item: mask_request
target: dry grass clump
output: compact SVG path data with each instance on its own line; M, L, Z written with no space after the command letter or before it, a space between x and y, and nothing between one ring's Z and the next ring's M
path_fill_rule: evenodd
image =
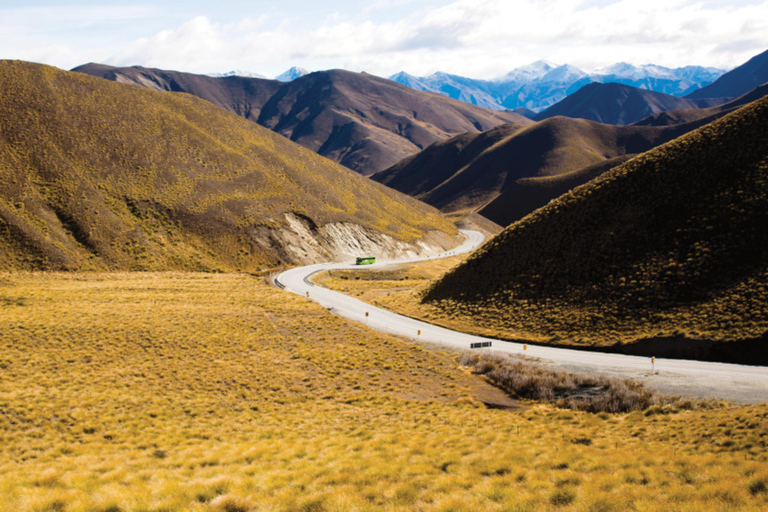
M331 511L408 510L623 510L716 509L763 510L768 502L763 486L768 469L768 409L766 405L710 410L681 410L675 414L620 413L611 414L562 409L547 402L528 402L524 408L503 410L484 407L482 394L503 393L456 363L453 355L425 349L342 320L304 298L269 287L259 278L248 275L187 273L83 274L0 274L0 295L13 299L0 310L0 511L99 511L324 510Z
M472 367L475 373L483 375L505 390L520 398L552 402L561 407L595 412L606 412L615 413L646 409L655 405L671 405L675 403L674 399L657 395L643 387L641 383L625 379L613 378L599 375L579 374L559 369L545 368L540 364L512 355L467 353L458 358L461 365Z

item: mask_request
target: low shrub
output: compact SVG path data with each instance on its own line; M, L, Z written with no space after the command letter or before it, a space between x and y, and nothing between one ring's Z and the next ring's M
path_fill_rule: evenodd
M475 373L484 375L493 382L508 392L519 398L548 401L555 403L561 407L592 412L606 412L613 413L647 409L657 405L660 411L672 411L667 406L673 402L674 398L657 395L643 388L642 384L634 381L595 375L579 374L557 369L545 368L540 364L529 360L512 358L512 356L499 354L473 354L463 354L459 360L461 365L472 367Z

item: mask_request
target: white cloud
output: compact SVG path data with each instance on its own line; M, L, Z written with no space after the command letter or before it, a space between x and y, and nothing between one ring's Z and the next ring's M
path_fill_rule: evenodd
M59 38L21 34L29 46L23 55L48 55L50 59L68 57L82 62L100 60L119 65L136 64L195 72L247 69L266 74L277 74L294 63L313 70L340 67L386 75L402 70L424 75L439 70L477 77L491 77L539 59L572 64L589 70L624 60L636 64L653 63L670 66L697 64L732 68L768 48L768 0L584 0L465 0L443 1L437 8L425 9L412 0L380 0L365 10L347 14L345 9L331 7L314 25L308 18L296 23L302 12L278 11L227 21L212 14L190 17L187 21L130 41L117 41L107 38L107 44L96 45ZM136 11L115 9L89 14L91 23L102 24L121 17L130 21L147 15L141 6ZM4 39L6 11L1 11L0 44Z

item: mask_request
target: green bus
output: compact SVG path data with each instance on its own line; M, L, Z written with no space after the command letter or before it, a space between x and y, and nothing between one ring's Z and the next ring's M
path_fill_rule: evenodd
M360 257L356 257L356 265L366 265L373 264L377 261L376 260L375 256L364 256Z

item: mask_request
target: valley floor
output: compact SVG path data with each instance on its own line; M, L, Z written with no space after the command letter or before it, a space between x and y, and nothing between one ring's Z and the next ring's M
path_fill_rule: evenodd
M103 511L158 510L595 510L764 510L768 505L768 405L687 410L657 408L625 414L590 414L527 401L517 404L457 363L456 355L407 343L333 316L310 301L268 286L262 275L185 273L63 274L0 273L0 510ZM487 408L482 402L501 404L506 408Z

